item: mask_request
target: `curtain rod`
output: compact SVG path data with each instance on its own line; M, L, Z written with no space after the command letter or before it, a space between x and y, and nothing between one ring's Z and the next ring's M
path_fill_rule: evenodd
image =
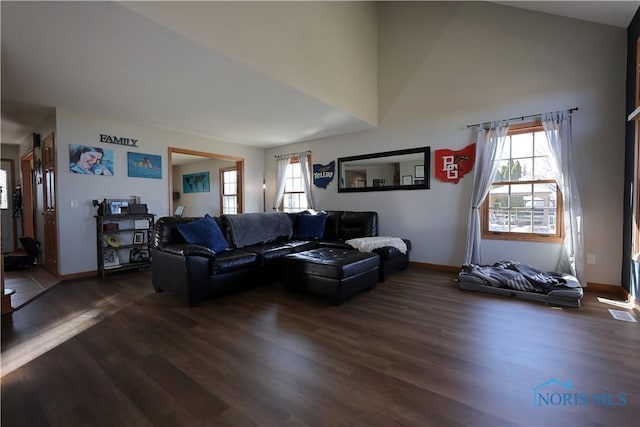
M293 157L298 157L309 154L308 155L312 154L311 150L306 150L308 151L292 153L277 155L273 156L276 158L281 158L281 159Z
M505 121L518 120L523 120L527 118L541 117L543 113L540 113L536 114L521 116L508 119ZM478 123L470 125L467 125L467 128L487 125L492 123L490 122L485 122L481 123ZM559 110L562 111L566 111L570 113L578 110L578 107L576 107L566 110Z

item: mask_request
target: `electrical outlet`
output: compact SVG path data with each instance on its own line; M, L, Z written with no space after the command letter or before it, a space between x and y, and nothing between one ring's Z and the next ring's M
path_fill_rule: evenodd
M596 255L594 254L587 254L587 264L591 265L595 265L596 263Z
M78 208L79 204L78 205L78 200L71 200L70 204L71 208Z

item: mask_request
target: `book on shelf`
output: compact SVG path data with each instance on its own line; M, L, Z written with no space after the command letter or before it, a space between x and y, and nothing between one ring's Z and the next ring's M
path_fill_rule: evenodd
M107 232L112 231L118 231L119 229L119 224L117 223L104 223L103 226L103 231Z

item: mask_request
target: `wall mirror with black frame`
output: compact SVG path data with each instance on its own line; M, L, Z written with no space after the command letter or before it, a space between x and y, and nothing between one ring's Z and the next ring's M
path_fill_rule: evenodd
M347 157L338 158L338 193L355 192L430 189L430 147L419 147L419 148L399 150Z

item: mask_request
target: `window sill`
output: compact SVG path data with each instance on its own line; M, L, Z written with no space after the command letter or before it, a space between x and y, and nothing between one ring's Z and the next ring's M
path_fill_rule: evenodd
M491 232L482 232L482 239L493 240L504 240L515 241L532 242L547 243L562 244L564 241L563 237L559 236L544 235L529 233L517 233Z

